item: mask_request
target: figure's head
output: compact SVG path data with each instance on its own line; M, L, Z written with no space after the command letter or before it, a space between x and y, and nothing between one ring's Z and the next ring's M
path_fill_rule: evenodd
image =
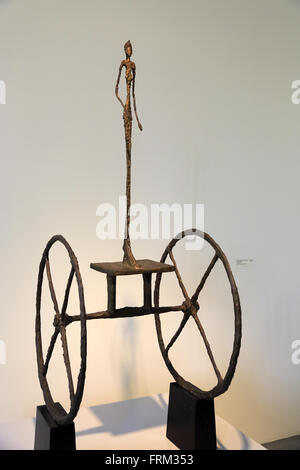
M128 57L130 58L132 54L132 46L130 40L129 40L125 43L124 48L124 50L127 58Z

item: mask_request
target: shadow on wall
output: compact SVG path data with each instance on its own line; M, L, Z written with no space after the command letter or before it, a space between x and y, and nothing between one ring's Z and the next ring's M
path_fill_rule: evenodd
M80 436L99 433L109 433L115 435L121 435L166 424L167 420L167 414L168 406L161 394L157 396L159 403L151 397L138 398L122 402L100 405L89 408L100 421L102 425L76 433Z
M136 323L133 318L129 318L122 322L121 339L121 346L120 350L126 354L122 354L120 360L120 367L119 372L121 379L121 386L123 391L123 395L126 399L132 397L135 388L136 380L136 365L137 335L138 335Z
M108 433L115 436L128 434L134 432L159 426L166 426L168 410L168 405L160 393L156 398L150 397L137 398L121 402L114 403L95 406L90 408L101 424L100 425L86 430L80 431L76 433L77 437L82 436L100 433ZM251 443L245 434L237 430L234 431L238 434L240 444L237 449L243 450L247 450L251 449ZM228 450L219 438L217 438L217 446L218 450Z
M95 406L89 408L98 419L99 425L85 430L76 432L76 437L105 433L115 436L125 435L130 433L153 428L160 426L166 426L167 421L168 407L167 403L164 399L162 394L159 394L154 397L145 397L114 403L106 404ZM235 449L242 450L251 450L252 446L251 442L245 434L235 429L230 431L230 440L232 440L232 432L234 435ZM229 449L217 436L217 450L230 450ZM9 444L0 443L2 449L11 449L11 444L8 439ZM35 417L32 421L33 428L35 428Z

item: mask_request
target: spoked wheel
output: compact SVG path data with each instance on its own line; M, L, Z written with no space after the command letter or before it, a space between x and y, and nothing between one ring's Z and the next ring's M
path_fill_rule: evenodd
M36 349L39 381L43 392L45 402L48 410L53 418L58 424L63 425L67 424L73 421L79 409L82 398L85 380L87 347L86 344L86 316L83 287L77 259L73 251L65 238L60 235L56 235L49 240L43 253L39 268L36 302L36 322L35 326L36 336ZM47 373L49 364L58 336L60 336L62 345L63 355L67 375L70 400L71 403L69 412L65 415L62 415L55 405L49 387L47 379ZM69 323L70 318L67 314L67 309L70 291L74 275L77 283L80 309L80 325L81 329L80 352L81 360L79 373L77 381L76 390L73 382L67 341L66 328ZM71 268L65 291L63 303L61 309L59 309L51 273L49 259L49 252L54 243L58 241L66 248L70 259ZM46 270L50 293L54 309L54 331L52 335L45 359L43 354L41 330L41 302L43 278Z
M218 244L207 234L196 229L190 229L181 233L168 244L160 260L164 264L168 255L175 267L175 273L184 298L182 306L183 317L179 326L167 346L164 343L160 318L160 314L155 313L155 321L159 345L164 360L167 367L177 383L200 399L206 399L213 398L223 393L228 389L234 374L239 354L242 334L241 327L241 309L238 291L228 260ZM222 377L215 361L214 356L203 327L198 316L199 305L198 298L205 284L208 277L219 259L222 262L228 278L231 289L235 322L235 326L233 348L228 368L224 377ZM169 357L169 351L181 333L186 324L191 317L194 320L202 338L209 358L217 378L217 385L210 390L206 391L202 390L184 379L177 371L174 367ZM179 240L192 235L197 236L202 238L211 245L215 253L193 295L190 297L185 287L178 269L173 253L173 249ZM158 273L156 278L154 294L154 299L155 307L159 307L160 287L162 274Z

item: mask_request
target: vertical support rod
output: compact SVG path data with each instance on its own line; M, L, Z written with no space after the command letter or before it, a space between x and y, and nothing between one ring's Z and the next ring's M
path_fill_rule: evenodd
M115 312L116 306L116 276L107 274L107 310L112 313Z
M144 308L150 311L152 307L152 301L151 282L152 274L150 273L147 273L143 274L144 296Z

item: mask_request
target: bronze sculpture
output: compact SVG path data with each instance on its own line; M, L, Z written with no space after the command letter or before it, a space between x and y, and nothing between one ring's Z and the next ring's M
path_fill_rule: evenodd
M122 61L119 68L119 72L115 89L115 93L123 108L123 116L125 133L126 153L127 170L126 187L126 197L127 201L126 208L126 224L124 241L123 246L123 250L124 254L123 261L129 264L129 265L137 267L138 265L133 255L131 247L129 230L130 222L131 190L131 149L132 123L131 102L130 98L131 94L131 83L132 85L132 93L135 116L137 120L139 129L142 131L142 126L137 115L135 93L135 82L136 68L135 63L130 60L132 53L132 46L130 41L127 41L124 46L124 50L126 55L126 59ZM126 89L127 93L125 105L119 96L118 91L121 74L123 66L125 67Z
M49 240L43 253L39 268L36 302L36 321L35 325L37 362L39 379L48 411L56 422L61 425L72 422L78 411L83 393L86 369L87 340L86 321L94 319L121 318L154 314L159 347L167 367L178 384L199 399L211 399L223 393L228 389L235 371L241 344L241 310L238 291L228 260L219 245L209 235L194 228L181 233L169 243L162 256L160 262L145 259L136 261L131 250L129 232L130 217L131 161L131 142L132 120L130 101L131 82L135 115L140 129L142 128L137 116L134 90L135 80L135 65L130 59L132 50L129 40L125 45L126 58L120 65L116 88L116 94L124 109L123 115L125 131L127 174L126 190L127 200L126 228L123 249L123 261L110 263L91 263L91 268L107 275L107 309L91 313L86 313L82 280L77 259L72 249L63 236L57 234ZM218 260L223 264L232 293L235 327L232 351L226 374L223 378L214 359L213 353L198 315L199 307L199 296L205 285L207 279ZM217 385L210 390L205 391L185 380L176 370L169 357L169 351L179 336L189 319L193 319L203 340L207 353L217 377ZM189 295L181 276L172 250L179 241L190 235L201 237L214 249L214 255L193 295ZM66 371L71 405L69 411L65 414L58 409L53 399L47 379L48 368L57 339L60 334ZM49 254L52 247L55 242L62 243L68 254L71 267L61 308L60 309L56 295L50 267ZM142 307L130 307L116 308L116 288L118 275L143 275L144 302ZM43 279L45 271L47 278L54 311L53 326L54 330L45 359L43 353L41 316ZM165 272L174 272L183 296L183 301L180 305L159 306L161 278ZM80 367L76 387L73 381L66 332L67 326L73 322L80 322ZM182 312L183 316L179 327L167 345L165 345L162 334L160 315L169 312ZM77 284L80 309L80 315L73 315L68 310L69 294L74 278ZM124 105L118 94L118 86L123 66L126 70L127 97ZM152 303L152 274L156 274L154 293L154 307ZM168 256L172 264L165 263Z

